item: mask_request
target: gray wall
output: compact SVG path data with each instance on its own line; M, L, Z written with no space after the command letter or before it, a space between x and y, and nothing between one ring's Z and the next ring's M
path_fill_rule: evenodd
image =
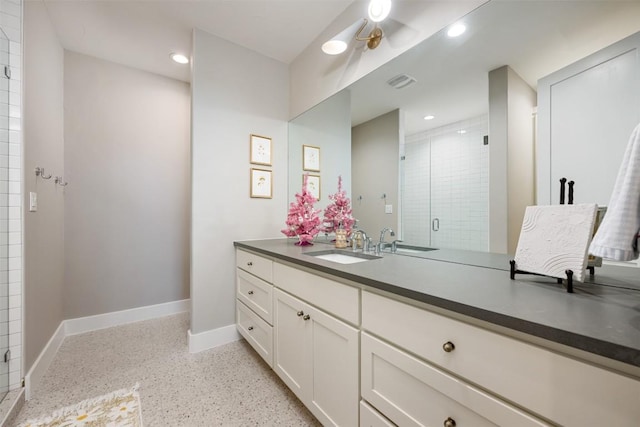
M189 122L190 118L189 87L186 83L67 51L64 59L65 161L66 178L69 184L65 191L65 269L64 316L69 319L189 298Z
M400 143L404 138L400 110L395 110L352 128L352 183L353 211L355 218L359 220L359 227L364 230L377 242L381 228L389 227L399 232L398 212L400 207L398 194L399 184L399 167ZM393 214L385 214L385 203L393 205ZM386 201L381 198L382 193L386 194ZM357 199L362 195L362 201Z
M535 203L534 123L533 110L536 104L536 92L507 65L489 72L489 129L490 141L489 146L490 156L489 191L489 251L499 253L515 253L525 208Z
M192 309L191 332L196 334L235 324L235 273L234 240L281 237L280 229L285 226L287 197L287 129L289 77L287 65L266 57L242 47L199 30L194 30L192 76L192 204L191 295ZM273 199L253 199L249 197L249 137L251 133L272 137Z
M24 351L25 368L27 372L63 319L64 217L64 191L53 183L53 179L47 180L36 178L33 172L36 166L44 167L47 173L64 174L63 156L64 150L63 127L63 51L48 16L44 4L40 2L24 2L25 21L24 30L24 168L24 207L25 240L24 249L25 260ZM38 212L28 212L29 192L38 192Z
M349 197L351 193L351 100L349 91L342 91L299 116L289 123L289 167L288 202L295 201L295 194L301 192L303 175L302 154L302 145L308 145L320 147L320 172L308 172L310 175L321 175L321 199L316 205L316 209L321 209L321 218L329 200L327 195L337 193L337 183L339 174L343 179L343 188Z

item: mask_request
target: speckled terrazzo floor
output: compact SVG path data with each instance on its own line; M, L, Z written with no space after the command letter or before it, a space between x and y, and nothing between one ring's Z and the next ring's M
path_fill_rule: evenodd
M318 426L318 422L244 340L195 354L189 354L187 345L188 313L111 328L70 337L65 340L39 388L33 390L31 400L25 403L13 425L53 412L57 408L74 404L82 400L132 386L138 382L145 427L156 426Z

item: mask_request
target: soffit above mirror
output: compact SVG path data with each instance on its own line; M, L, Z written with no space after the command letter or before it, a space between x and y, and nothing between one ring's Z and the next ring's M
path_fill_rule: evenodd
M440 126L487 112L488 72L503 65L509 65L535 90L538 80L552 72L640 30L640 2L599 1L587 2L526 1L522 2L489 2L463 18L468 30L458 38L447 37L445 29L351 85L349 89L352 95L352 125L357 125L399 107L405 112L405 133L410 134ZM416 83L401 89L394 89L386 82L399 74L406 74L416 79ZM423 119L426 114L433 114L436 118L427 122Z

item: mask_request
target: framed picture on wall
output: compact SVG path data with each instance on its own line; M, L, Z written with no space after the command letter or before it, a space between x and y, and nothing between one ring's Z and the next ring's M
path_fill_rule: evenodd
M271 146L272 142L271 138L266 137L252 134L250 136L250 163L254 164L270 166L272 165L271 156Z
M308 174L307 187L308 192L314 196L318 200L320 200L321 194L321 182L320 175L314 175ZM304 183L305 174L302 178Z
M303 170L307 171L311 171L320 172L320 148L315 146L303 145Z
M259 169L251 168L250 185L250 198L272 198L272 171L268 170Z

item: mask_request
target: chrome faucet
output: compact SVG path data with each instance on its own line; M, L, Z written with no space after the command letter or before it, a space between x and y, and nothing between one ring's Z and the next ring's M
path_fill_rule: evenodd
M358 240L356 237L359 235L361 239L361 243L360 246L363 251L366 252L369 250L369 243L370 239L368 237L365 231L361 229L360 229L353 231L352 238L352 250L355 252L358 248L358 243L357 245Z
M388 228L383 228L380 233L380 238L379 242L382 243L386 243L384 239L385 239L385 235L388 230L390 232L390 236L395 236L395 232L392 229Z
M385 242L385 235L388 230L389 232L391 237L395 236L395 232L391 229L386 227L381 230L380 235L380 240L376 246L376 253L379 254L386 247L390 245L391 245L391 243Z

